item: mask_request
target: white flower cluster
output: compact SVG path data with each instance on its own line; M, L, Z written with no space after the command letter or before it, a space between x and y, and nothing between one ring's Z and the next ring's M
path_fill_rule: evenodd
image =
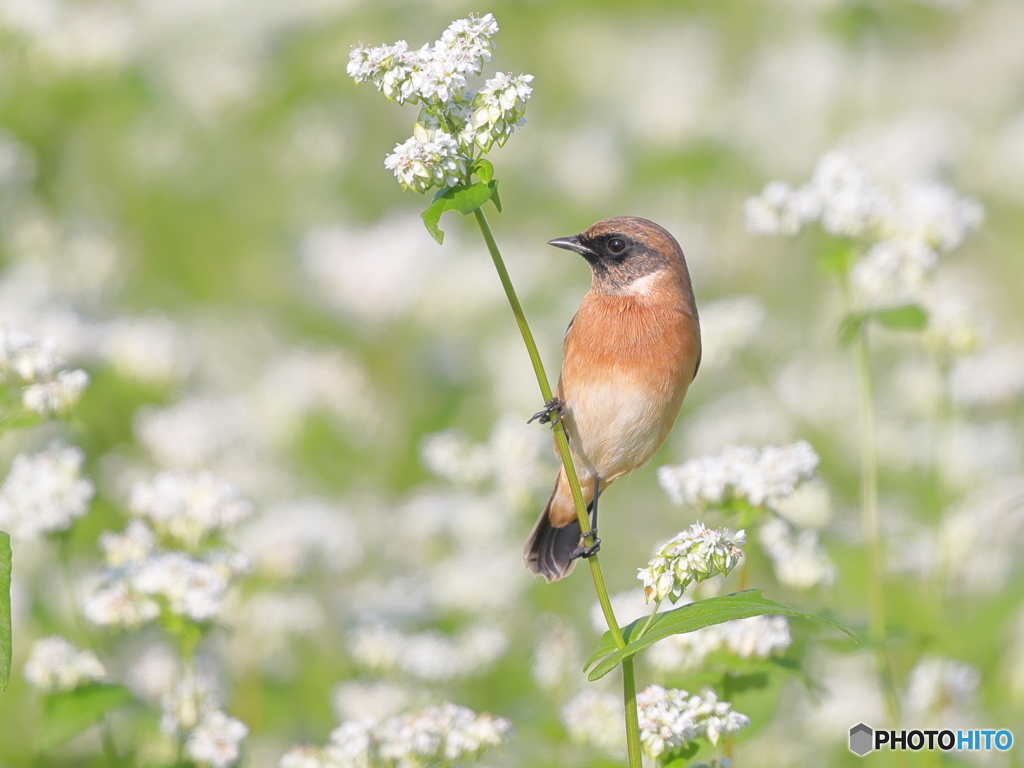
M161 731L171 738L184 740L184 751L193 762L215 768L226 768L240 758L240 743L248 734L248 727L239 720L229 716L223 711L211 680L193 671L185 674L172 691L162 697Z
M496 143L502 147L515 128L523 124L526 104L532 93L532 76L500 73L488 80L477 93L469 89L469 78L480 74L484 62L490 60L493 46L491 40L499 28L491 13L480 17L473 16L453 22L438 41L413 51L405 41L377 47L356 46L351 50L347 73L357 82L371 82L389 100L423 105L412 136L385 159L385 167L393 171L403 188L424 192L433 187L452 186L466 181L467 163L479 151L484 154Z
M688 694L685 690L667 689L653 684L637 695L637 702L639 710L641 748L652 759L663 759L684 748L698 738L706 738L715 746L723 735L728 738L751 723L748 717L732 710L732 705L727 702L719 702L714 691L706 689L703 696Z
M651 648L647 658L655 668L664 671L688 671L697 669L702 665L707 656L723 647L742 659L764 659L778 655L792 644L788 620L783 616L762 615L731 621L711 626L692 632L669 636Z
M95 624L134 627L159 617L162 609L197 622L211 621L220 613L226 593L232 581L244 573L247 566L244 556L231 550L215 549L194 554L209 534L219 531L249 515L250 506L233 487L206 474L191 476L164 472L151 483L139 483L133 488L131 508L138 517L130 521L122 533L104 532L98 539L108 567L105 582L85 600L83 608L86 617ZM180 550L182 543L193 552ZM151 528L148 521L154 521L156 528Z
M252 504L244 499L233 485L218 479L208 472L201 472L195 475L166 471L158 473L151 482L137 482L131 490L130 508L133 514L151 521L158 532L182 543L189 549L194 549L203 538L232 526L249 517L252 511Z
M363 768L413 768L431 765L449 765L476 758L489 749L502 745L511 738L513 730L510 720L485 713L477 714L468 708L449 703L412 713L394 717L379 723L369 720L345 722L333 731L326 747L297 746L282 756L280 768L347 768L354 765Z
M586 688L567 702L560 711L560 719L571 739L575 742L594 746L611 755L622 757L624 752L625 736L622 698L613 694L600 692L591 688Z
M799 483L812 477L819 463L819 458L808 442L802 440L785 447L769 446L762 449L746 446L730 446L725 448L719 456L708 456L690 460L681 465L660 467L658 471L659 482L675 503L699 506L719 505L731 499L742 499L752 505L773 507L778 501L791 495Z
M956 660L934 656L924 656L914 667L908 675L907 687L902 703L904 710L918 722L944 726L959 716L974 709L981 680L981 672L976 666ZM943 717L951 714L955 717Z
M541 437L517 416L509 415L502 418L494 425L486 442L474 442L460 431L453 429L427 435L420 444L420 458L425 467L438 476L460 485L478 485L491 480L514 507L529 502L536 490L549 481L546 464L540 458L546 446Z
M674 603L680 598L688 585L693 582L700 582L719 574L728 575L738 562L741 555L740 547L745 543L745 531L741 530L734 534L727 529L710 530L698 522L681 532L661 546L646 568L639 569L638 578L642 580L647 601L661 600L667 597Z
M797 189L782 181L769 182L760 196L749 199L745 207L748 229L756 233L772 235L795 235L804 227L818 220L827 234L843 237L867 238L872 244L866 254L855 264L852 274L854 283L869 302L902 295L920 285L923 278L935 265L938 253L956 248L970 230L979 225L982 219L982 208L976 200L962 197L947 186L931 181L905 184L890 190L876 184L864 166L842 152L832 151L821 158L809 183Z
M214 768L226 768L236 762L240 756L240 744L248 734L248 728L243 722L220 711L216 711L207 715L192 731L185 744L185 753L194 762Z
M786 520L774 518L767 521L759 530L758 538L771 561L777 578L782 584L804 590L820 585L829 586L836 580L837 568L819 541L817 533L811 529L804 529L797 532Z
M7 531L16 538L27 539L68 529L75 519L85 514L95 490L92 482L79 476L85 456L82 450L55 439L46 449L32 456L20 454L13 460L10 471L0 490L0 528Z
M101 679L106 673L105 668L93 652L88 650L81 650L61 636L53 636L35 641L33 645L28 659L23 670L27 682L34 688L45 693L72 690L85 683Z
M0 383L11 382L21 387L21 401L23 406L29 410L42 415L63 414L77 404L89 382L89 376L83 369L66 369L64 361L57 355L52 341L39 342L25 333L0 326Z
M349 652L362 666L382 672L395 671L426 681L438 681L462 678L479 674L490 667L507 649L508 641L504 633L495 626L483 624L469 627L453 638L437 630L429 630L419 633L405 634L394 628L379 624L362 626L353 631L349 640Z

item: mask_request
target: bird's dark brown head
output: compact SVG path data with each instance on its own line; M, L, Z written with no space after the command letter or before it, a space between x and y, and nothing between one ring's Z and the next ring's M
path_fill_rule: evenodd
M652 221L636 217L615 217L598 222L579 235L551 240L550 245L575 251L583 256L592 268L594 289L607 294L626 294L645 293L653 287L654 281L661 277L671 280L683 280L689 289L689 278L683 253L675 238L666 230Z

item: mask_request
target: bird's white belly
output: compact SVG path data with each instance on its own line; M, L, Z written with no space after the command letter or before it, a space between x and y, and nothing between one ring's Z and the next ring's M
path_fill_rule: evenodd
M647 461L658 447L664 413L663 405L624 377L586 382L567 398L566 405L573 427L572 442L573 451L590 473L595 473L609 481L638 467Z

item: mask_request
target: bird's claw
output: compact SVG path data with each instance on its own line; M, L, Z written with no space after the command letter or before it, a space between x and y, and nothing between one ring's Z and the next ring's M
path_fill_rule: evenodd
M563 415L564 401L557 397L552 397L544 406L543 410L536 413L529 419L527 423L531 423L535 420L542 424L552 423L553 424L559 421Z
M587 558L591 557L599 552L601 548L601 539L597 537L597 529L595 528L580 536L580 544L570 554L570 560L581 558ZM583 543L585 539L592 537L592 542L589 546Z

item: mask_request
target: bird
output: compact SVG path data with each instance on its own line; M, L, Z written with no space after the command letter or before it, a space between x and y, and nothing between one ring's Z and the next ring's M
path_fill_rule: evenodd
M534 418L543 422L560 420L567 433L571 455L592 520L593 542L585 546L564 467L560 467L548 500L524 546L523 559L527 568L550 583L569 576L578 558L592 556L601 546L596 534L598 497L612 482L645 464L666 439L676 420L689 387L700 367L701 349L699 317L685 257L676 239L664 228L648 219L628 216L601 220L578 235L553 239L547 244L579 253L591 266L591 285L569 325L563 341L563 362L555 395Z

